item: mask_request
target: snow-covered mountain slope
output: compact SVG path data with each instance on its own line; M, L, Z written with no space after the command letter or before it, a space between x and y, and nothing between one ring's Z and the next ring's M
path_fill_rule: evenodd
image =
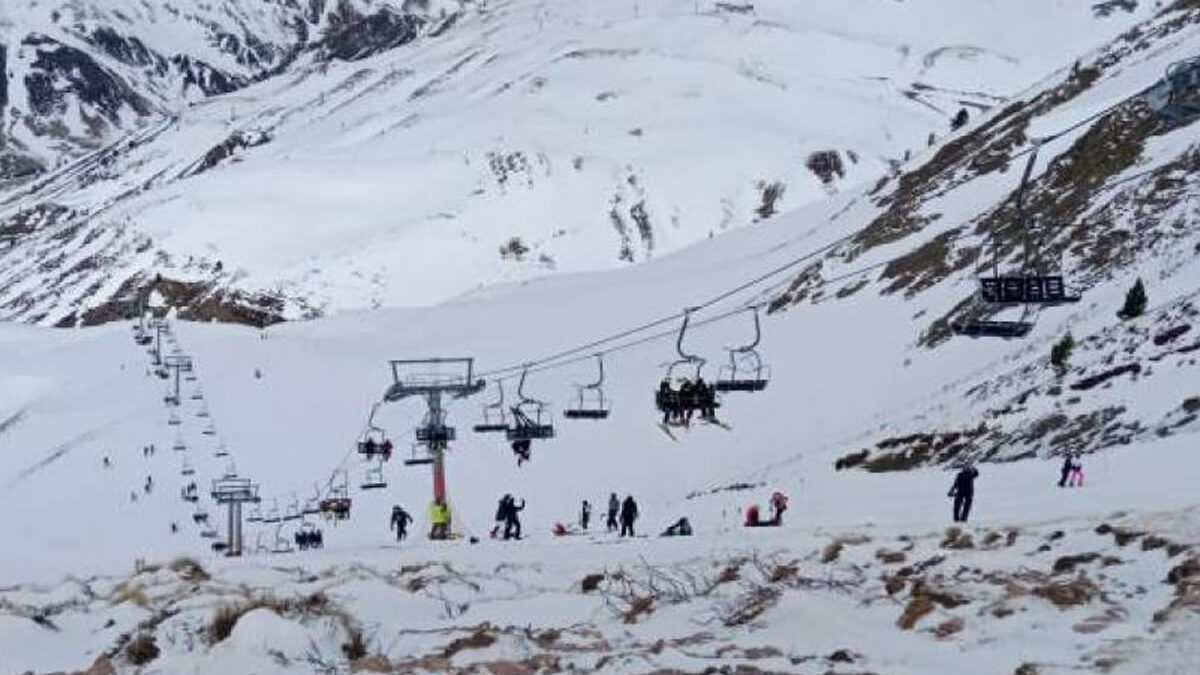
M280 74L302 54L311 52L321 58L355 58L413 38L436 16L459 7L457 3L366 0L269 0L262 2L223 0L198 4L165 0L131 3L108 0L59 0L53 2L17 1L0 8L0 187L10 187L61 167L142 126L204 98L236 91L251 83ZM347 46L346 33L355 33L354 46Z
M563 271L608 268L646 259L875 178L946 131L955 111L993 107L1048 72L1105 42L1153 12L1144 2L1104 11L1082 3L1032 0L964 6L950 0L726 3L545 3L510 0L397 8L426 18L415 28L389 14L378 45L365 37L378 22L360 21L340 30L314 28L323 41L304 50L276 75L228 94L174 106L118 142L4 194L1 232L19 235L15 247L5 253L0 298L3 316L49 324L106 321L157 275L174 282L166 293L188 316L264 322L351 308L432 303L496 281Z
M702 672L709 664L777 672L941 672L944 668L1055 674L1102 668L1124 674L1184 668L1194 662L1196 505L1194 329L1181 329L1200 282L1194 227L1184 223L1171 247L1139 249L1102 279L1083 275L1085 302L1043 312L1029 341L933 340L928 326L972 291L972 269L951 270L917 293L880 292L894 284L892 264L939 235L950 215L849 253L866 223L887 210L867 193L848 193L630 269L547 278L488 290L431 308L359 312L268 329L175 322L173 347L196 358L198 382L185 384L181 427L169 427L162 386L123 324L67 331L11 325L3 328L0 528L22 544L3 558L6 653L17 671L82 668L107 652L119 672L135 671L129 646L154 639L162 673L211 668L345 672L370 665L385 672L525 672L571 666L583 672ZM652 391L673 351L672 334L605 357L614 414L608 422L567 422L558 414L574 394L570 384L594 378L590 360L530 376L528 393L553 401L558 439L533 445L533 461L518 468L504 440L468 433L490 392L451 406L451 422L461 431L448 460L455 529L483 543L385 545L391 504L406 504L426 531L429 470L388 464L384 493L355 490L364 468L351 452L368 410L390 381L387 358L474 355L483 371L522 363L697 304L772 270L817 261L795 287L790 273L769 277L699 312L684 347L719 362L723 347L749 340L750 314L698 325L748 302L775 299L761 349L772 365L772 382L761 394L724 396L720 413L732 430L699 424L674 443L657 429ZM212 556L178 490L191 479L204 486L228 467L212 454L224 441L239 472L261 482L266 514L304 507L340 466L348 469L354 503L351 521L324 524L325 551L258 555L230 564ZM686 515L698 530L692 540L638 539L621 544L602 534L556 540L552 525L572 521L582 498L601 506L609 492L637 495L650 534ZM1059 104L1068 126L1147 87L1160 65L1190 49L1181 42ZM926 464L972 457L1027 461L983 465L969 537L945 533L949 474ZM1011 193L1018 161L1008 171L968 181L925 207L985 211ZM793 496L786 528L775 535L739 528L742 509L778 488ZM527 499L525 543L488 541L496 499L506 491ZM385 405L374 419L396 439L403 458L420 405ZM1064 491L1054 486L1063 450L1084 452L1087 487ZM1146 278L1151 308L1142 318L1121 321L1114 313L1137 275ZM1069 328L1080 344L1066 374L1057 377L1048 363L1049 346ZM300 525L248 526L247 547L268 550ZM128 576L133 558L162 562L182 553L199 559L208 581L186 564ZM246 613L226 639L208 632L224 605ZM871 449L862 470L838 471L834 462L860 447ZM1194 126L1151 137L1174 151L1186 147ZM979 138L998 125L983 120L960 138ZM585 594L581 581L595 573L598 591ZM205 436L202 404L219 434ZM341 650L361 633L364 651ZM201 506L219 525L218 509L206 499ZM1087 270L1066 254L1067 271ZM185 458L196 475L179 476Z
M1194 663L1200 571L1194 446L1200 412L1195 319L1200 267L1189 167L1198 127L1159 125L1136 100L1172 62L1199 52L1200 9L1181 3L1051 76L883 180L625 269L559 275L484 289L432 307L354 312L258 329L174 320L167 348L195 358L196 382L184 382L180 426L170 426L163 388L125 322L69 331L5 323L0 331L0 529L19 543L0 556L0 672L71 670L134 672L153 638L159 672L554 672L703 672L710 666L752 673L1116 672L1188 672ZM357 489L366 468L352 451L369 412L391 380L387 359L468 355L486 372L501 368L511 402L520 365L579 345L579 361L530 374L526 393L550 401L558 438L533 444L532 461L519 467L503 439L469 432L494 390L450 405L450 421L460 431L447 460L455 531L482 541L426 542L429 470L400 465L424 410L414 402L382 405L373 419L398 443L382 492ZM1048 138L1032 174L1030 209L1047 227L1037 233L1084 299L1041 312L1028 339L1007 342L949 336L997 232L1004 269L1018 264L1012 198L1032 138ZM654 321L714 298L694 314L682 348L708 358L711 380L729 345L744 344L754 330L746 305L765 302L761 351L771 365L771 383L762 393L724 395L719 413L731 429L699 424L671 439L657 428L653 392L674 351L676 320ZM321 522L326 549L293 554L265 552L291 537L304 520L247 525L245 560L215 558L194 519L199 507L219 529L221 513L206 497L195 507L179 498L185 483L206 487L230 468L261 483L264 515L300 510L344 468L354 504L349 522ZM601 510L610 491L639 498L643 535L687 516L697 531L691 539L551 536L554 524L572 522L584 498ZM595 378L592 352L604 351L612 417L605 422L563 420L576 383ZM971 525L948 533L947 465L982 459ZM743 508L776 490L792 495L791 508L778 532L740 528ZM526 499L524 542L489 541L497 499L506 492ZM386 522L395 502L416 514L414 538L395 549ZM1082 453L1086 487L1058 489L1058 468L1066 452ZM1122 320L1116 313L1138 276L1150 297L1145 315ZM1069 331L1078 344L1061 372L1049 364L1051 346ZM200 177L250 167L270 143ZM641 324L649 327L597 345L595 339ZM158 284L159 298L182 288L169 280ZM136 558L153 564L131 576Z

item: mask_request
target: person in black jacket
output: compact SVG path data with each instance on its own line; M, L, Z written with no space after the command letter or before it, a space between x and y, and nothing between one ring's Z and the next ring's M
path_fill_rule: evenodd
M966 523L973 503L974 482L980 473L972 466L968 465L959 471L955 478L953 485L947 496L954 498L953 511L954 523Z
M401 541L405 539L407 535L407 525L413 521L412 517L400 505L394 505L391 516L390 527L396 530L397 541Z
M518 506L515 498L507 494L503 504L504 524L503 539L508 540L513 538L517 539L521 539L521 525L518 514L525 508L525 502L522 498L520 505Z
M621 506L620 513L620 519L621 527L620 536L635 536L634 528L634 524L638 516L638 506L631 495L626 497Z

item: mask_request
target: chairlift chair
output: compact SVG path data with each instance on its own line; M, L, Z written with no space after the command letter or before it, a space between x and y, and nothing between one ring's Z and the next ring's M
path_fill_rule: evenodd
M1014 273L1000 273L1000 243L996 241L991 274L980 278L978 292L965 309L961 318L951 323L953 333L969 337L993 337L1010 339L1026 337L1032 330L1036 313L1040 308L1080 302L1080 294L1070 292L1061 273L1046 274L1042 271L1040 244L1033 238L1032 227L1025 205L1025 197L1032 172L1043 141L1036 139L1016 193L1016 224L1021 229L1024 250L1022 267ZM1022 312L1017 319L994 319L989 316L1007 309L1020 307Z
M556 437L553 425L544 421L549 416L544 402L532 398L525 394L524 387L529 369L528 365L523 369L518 386L518 403L510 408L513 423L506 429L506 436L509 441L525 441L549 439Z
M178 452L182 452L187 450L187 447L183 440L181 435L177 435L175 440L172 446L172 450Z
M188 461L185 456L180 472L182 476L191 476L195 474L195 470Z
M433 464L434 460L429 454L425 445L419 442L413 442L410 456L403 461L405 466L421 466Z
M202 529L200 533L200 537L207 539L214 539L218 537L218 531L213 527L209 526Z
M681 327L676 340L676 350L678 357L668 365L659 388L655 393L655 401L657 409L668 417L668 423L677 424L670 420L681 413L703 413L710 409L714 411L721 406L715 395L716 389L713 384L713 397L709 399L694 391L688 392L671 389L670 384L681 370L689 367L694 368L692 375L694 381L700 380L706 360L700 356L686 352L683 347L683 343L693 309L686 309Z
M275 542L271 550L272 553L277 554L291 553L295 551L291 539L286 537L282 536L282 531L283 525L281 524L276 527L275 534Z
M221 458L227 457L230 454L224 441L221 441L214 453L214 457Z
M192 516L194 523L198 524L207 523L209 518L208 513L201 508L197 507L196 511L194 512Z
M502 380L496 380L495 384L499 396L498 400L483 406L483 421L472 428L475 433L502 433L507 432L509 427L504 402L504 386Z
M180 426L181 422L179 415L175 412L171 412L168 419L168 426Z
M314 486L314 496L305 500L304 505L301 510L303 515L316 515L321 513L321 508L320 504L321 500L319 487Z
M281 520L286 521L292 521L302 519L302 514L299 502L294 496L290 504L286 508Z
M1184 124L1200 116L1200 57L1194 57L1173 63L1167 67L1163 79L1147 92L1145 100L1159 118L1173 124Z
M273 500L272 506L264 515L261 522L268 524L280 523L282 519L280 516L277 501Z
M347 473L345 469L333 472L328 484L327 495L320 501L319 505L321 512L327 519L335 520L345 520L350 517L352 502L349 493Z
M361 490L374 490L386 488L387 484L383 476L383 465L381 460L375 460L366 467L364 479L360 486Z
M754 337L750 343L738 347L726 348L730 362L719 370L717 381L713 385L716 392L759 392L766 389L769 379L769 370L763 363L757 348L761 341L761 326L758 307L753 305Z
M257 523L263 521L262 509L260 505L256 504L252 506L250 511L246 518L247 522Z
M564 410L564 416L568 419L606 420L610 412L610 407L604 392L605 372L602 354L596 354L598 369L598 378L596 382L584 385L576 385L577 395L577 406Z
M200 418L205 419L210 417L210 413L206 404L204 404L196 414L196 417Z
M227 550L228 546L227 542L223 541L214 541L210 546L211 550L216 553L223 553Z
M190 400L199 401L203 399L203 395L201 389L195 389L190 396Z
M202 435L209 436L216 436L216 430L215 425L210 422L202 431Z

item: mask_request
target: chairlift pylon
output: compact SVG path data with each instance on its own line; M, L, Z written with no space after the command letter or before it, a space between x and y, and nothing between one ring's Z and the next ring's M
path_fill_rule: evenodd
M600 352L595 355L598 369L598 377L595 382L582 385L575 385L577 392L577 403L576 407L564 410L564 416L569 419L578 419L601 420L607 419L610 413L610 406L604 392L603 386L605 382L605 372L603 356Z
M505 398L503 381L498 379L494 383L498 392L498 399L483 406L483 421L472 428L475 433L502 433L507 432L509 426L505 406Z
M956 334L973 337L1023 338L1031 332L1038 308L1078 302L1081 298L1079 294L1068 292L1062 273L1045 274L1042 268L1040 240L1035 242L1025 200L1032 172L1044 140L1035 140L1016 192L1016 224L1021 230L1023 245L1023 259L1021 269L1015 273L1000 274L1001 247L994 231L991 235L995 243L991 275L978 278L979 289L960 319L951 323L951 328ZM982 318L983 313L989 314L1015 307L1021 307L1021 315L1015 320L1002 320Z
M509 441L526 441L550 439L555 437L555 431L552 424L544 421L548 416L545 403L529 396L525 393L524 387L530 367L528 363L522 370L517 391L519 401L509 409L512 417L512 425L506 430L506 436Z
M754 338L749 344L726 348L729 358L729 364L722 367L713 386L717 392L759 392L765 390L769 381L769 371L764 364L757 349L761 342L762 335L759 308L756 304L749 309L753 314Z

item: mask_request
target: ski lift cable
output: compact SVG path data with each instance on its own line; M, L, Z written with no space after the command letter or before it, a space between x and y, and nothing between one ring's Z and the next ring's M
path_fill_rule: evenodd
M852 233L804 253L757 276L700 303L663 317L572 348L566 349L542 358L480 373L481 378L502 381L512 379L523 370L529 367L529 372L540 372L545 370L544 366L584 352L590 357L597 353L596 348L682 319L687 315L705 310L763 283L821 255L852 239L858 233ZM615 350L599 350L599 353L608 353ZM742 306L734 314L748 308ZM579 359L572 359L569 363L576 363ZM695 325L705 325L707 321ZM675 329L668 334L676 334Z
M853 238L858 233L853 233L811 250L698 304L686 309L578 346L563 350L542 358L480 373L480 377L507 381L512 376L500 378L495 376L514 374L530 366L530 372L540 372L545 369L538 367L638 334L681 319L688 313L702 311L763 283L839 246ZM1032 139L1031 146L1011 155L1008 159L1015 160L1037 151L1044 145L1054 141L1108 114L1126 103L1129 99L1123 100L1094 113L1052 134ZM579 362L571 359L571 363Z
M501 383L518 378L521 372L529 374L545 372L590 360L598 355L604 356L622 352L660 340L677 336L678 331L674 328L649 335L602 350L598 348L680 320L689 314L710 308L832 250L852 239L858 233L852 233L808 251L703 302L680 311L538 359L479 373L479 377ZM1058 139L1108 114L1128 102L1127 98L1092 114L1053 134L1033 139L1031 146L1010 156L1011 161L1039 150L1041 146ZM784 284L780 283L761 291L752 299L726 312L695 321L692 327L701 327L727 319L748 310L763 307L762 297L777 291ZM902 256L895 257L823 280L830 283L854 277L886 266ZM334 475L345 468L354 451L352 446L333 469L326 484L327 490L332 484ZM1133 180L1145 172L1118 181L1114 186Z

